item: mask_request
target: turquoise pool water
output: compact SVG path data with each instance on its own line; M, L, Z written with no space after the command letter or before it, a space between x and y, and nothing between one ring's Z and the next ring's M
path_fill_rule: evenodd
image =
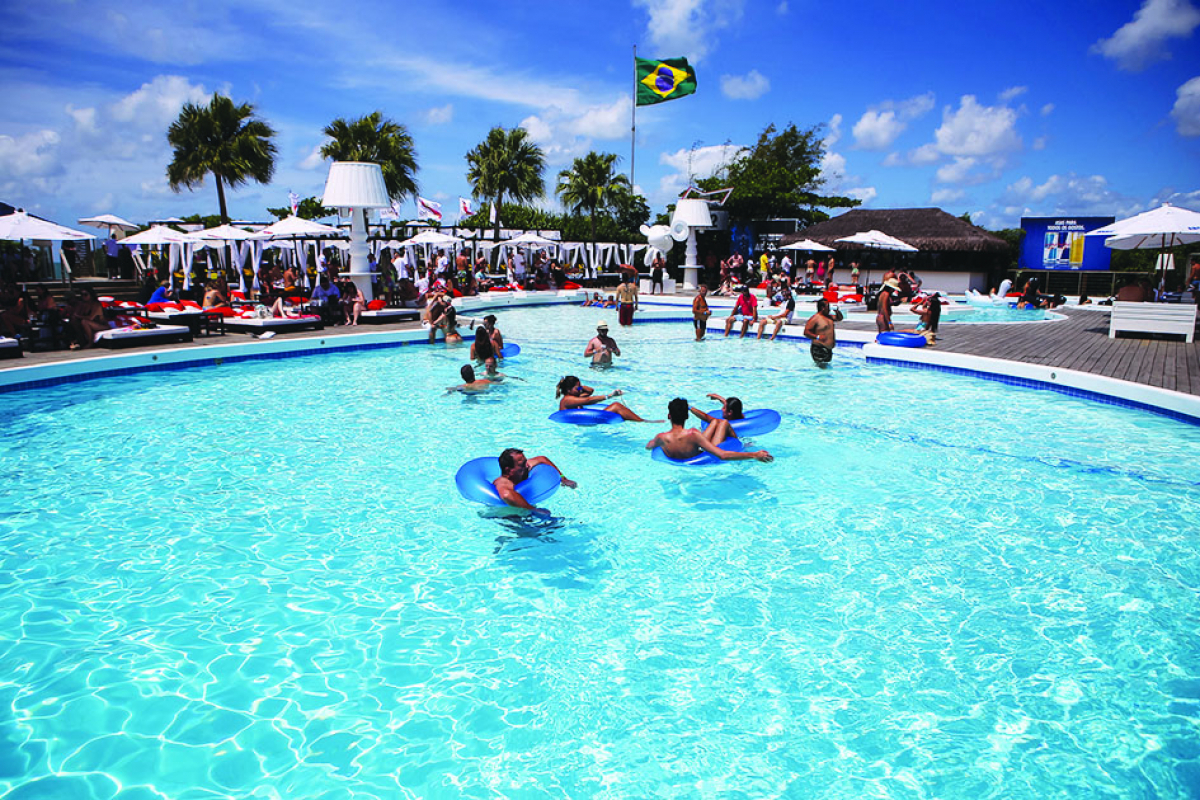
M776 797L1178 797L1200 795L1200 473L1200 428L1143 413L957 376L869 365L855 348L839 349L831 370L816 370L802 344L713 339L695 344L686 324L617 329L614 313L572 308L502 312L501 328L525 350L505 371L525 379L479 399L440 393L455 382L463 351L415 347L149 374L0 397L0 798ZM570 371L603 391L623 387L634 410L663 417L668 399L714 391L782 411L783 427L759 440L777 461L688 469L654 463L641 448L658 424L581 429L549 423L556 378ZM550 520L519 519L460 502L452 484L459 463L514 444L553 458L580 486L554 495ZM607 320L626 355L610 371L592 372L580 355L598 319Z

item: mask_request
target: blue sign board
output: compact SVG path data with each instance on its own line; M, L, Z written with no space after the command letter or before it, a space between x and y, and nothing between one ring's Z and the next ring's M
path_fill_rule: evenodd
M1022 217L1021 226L1025 233L1021 248L1019 263L1019 269L1044 270L1104 271L1110 270L1110 250L1105 246L1103 237L1086 237L1086 233L1107 226L1115 221L1115 217Z

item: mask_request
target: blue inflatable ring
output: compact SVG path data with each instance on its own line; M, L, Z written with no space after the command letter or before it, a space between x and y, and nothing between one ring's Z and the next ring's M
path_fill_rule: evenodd
M493 481L501 476L498 457L480 457L467 462L456 473L455 482L459 492L465 499L491 506L508 506L497 493ZM516 491L529 503L536 506L554 494L561 484L560 476L556 469L548 464L539 464L532 469L528 478L515 486Z
M623 418L617 413L598 408L586 407L580 407L571 409L565 409L555 412L549 416L549 420L561 423L580 425L614 424L622 422Z
M652 459L661 462L684 466L701 466L722 463L723 460L703 450L695 456L685 460L674 459L666 456L661 447L656 447L651 452ZM742 441L737 439L727 439L717 446L724 451L744 452Z
M503 358L509 358L518 355L521 351L520 345L513 343L506 343L501 349L499 354Z
M877 335L877 343L883 345L913 348L918 348L926 346L927 342L926 338L920 334L905 332L882 332Z
M729 423L739 437L760 435L770 433L779 427L781 420L780 412L770 409L754 409L743 412L743 419L733 420ZM723 419L723 409L719 409L707 413L714 418Z

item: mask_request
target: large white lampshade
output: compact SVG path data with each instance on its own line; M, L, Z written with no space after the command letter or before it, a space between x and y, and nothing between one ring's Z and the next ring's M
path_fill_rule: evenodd
M683 221L691 228L707 228L712 226L712 220L707 200L686 198L677 201L672 221Z
M391 205L379 164L362 162L334 162L330 167L322 203L327 208L383 208Z

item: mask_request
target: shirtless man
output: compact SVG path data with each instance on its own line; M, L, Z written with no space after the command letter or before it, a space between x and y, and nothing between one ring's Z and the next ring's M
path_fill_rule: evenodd
M597 335L590 340L585 349L585 357L592 357L592 365L611 365L613 355L620 356L621 352L615 341L608 334L608 327L606 323L600 323L597 327Z
M549 514L549 510L532 506L516 489L516 485L527 479L531 470L541 464L547 464L559 472L561 486L573 489L577 486L576 482L569 480L549 458L542 456L527 460L522 450L515 448L507 448L499 456L501 476L492 482L499 497L510 506L526 509L539 514Z
M647 443L646 449L652 450L656 447L661 447L665 455L675 460L684 460L694 457L702 451L709 453L723 460L747 460L754 459L764 462L771 462L774 458L765 450L746 452L725 451L714 444L698 429L689 429L684 427L690 412L688 402L682 398L675 398L668 404L668 415L671 425L671 430L660 433Z
M705 336L707 321L711 314L706 299L707 291L707 286L701 283L698 288L698 295L694 298L692 306L696 342L702 340Z
M817 301L815 314L807 321L804 331L804 336L812 340L810 348L810 353L813 360L819 367L826 367L831 361L834 347L836 346L835 323L842 321L843 317L840 309L834 309L832 317L829 312L829 304L827 300L821 299Z
M1187 282L1193 294L1194 299L1200 303L1200 255L1192 255L1190 258L1190 267Z
M877 331L881 333L893 330L891 314L895 295L899 290L899 282L893 278L885 282L877 298L878 306L876 321L877 325Z
M466 394L477 394L486 391L498 382L487 378L477 378L474 369L471 365L464 365L460 370L460 375L464 382L463 384L447 388L447 393L459 392Z
M628 276L623 279L622 283L618 285L616 292L616 298L618 302L619 323L624 326L633 325L634 313L637 309L638 301L638 293L637 276L635 272L632 276Z

